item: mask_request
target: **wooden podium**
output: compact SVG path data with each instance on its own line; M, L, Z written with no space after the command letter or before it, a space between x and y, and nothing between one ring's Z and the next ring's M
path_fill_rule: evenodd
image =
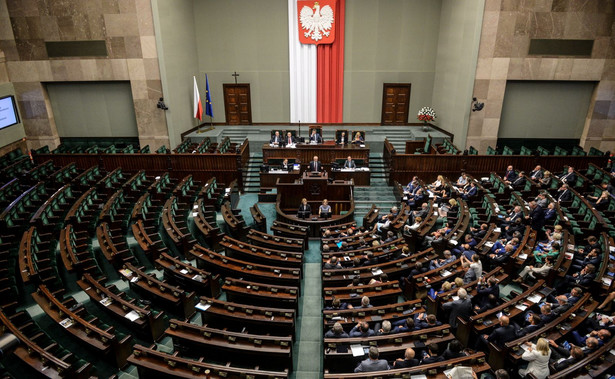
M313 210L318 208L323 199L328 199L330 203L340 201L347 202L351 199L354 184L352 180L348 181L339 180L332 183L328 183L329 176L327 172L318 173L304 172L299 180L296 180L292 183L286 183L278 180L276 184L277 190L280 195L280 205L282 209L293 208L298 208L302 198L306 198L312 207ZM334 208L334 214L336 213Z
M344 222L353 218L354 214L353 188L354 184L352 180L348 181L339 180L329 183L329 178L326 172L316 174L309 172L304 172L301 178L291 183L278 180L276 184L278 194L276 208L279 220L311 227L310 236L315 237L319 236L320 227ZM312 217L307 220L301 220L296 217L297 210L303 197L307 199L312 209ZM314 219L318 214L318 209L323 199L327 199L332 209L332 219Z

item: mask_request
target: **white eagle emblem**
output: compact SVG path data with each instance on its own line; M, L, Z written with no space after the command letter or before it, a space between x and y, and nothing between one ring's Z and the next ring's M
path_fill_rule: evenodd
M322 40L323 36L327 37L330 35L330 31L334 22L334 13L332 8L328 5L325 5L321 10L319 3L315 1L314 6L314 12L311 7L305 6L301 9L300 16L301 27L305 30L304 35L306 38L310 38L316 41Z

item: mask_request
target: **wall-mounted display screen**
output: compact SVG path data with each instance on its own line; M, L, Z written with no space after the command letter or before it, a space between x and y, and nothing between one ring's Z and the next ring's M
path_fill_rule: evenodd
M14 125L19 123L19 116L17 110L15 99L13 96L8 96L0 98L0 129Z

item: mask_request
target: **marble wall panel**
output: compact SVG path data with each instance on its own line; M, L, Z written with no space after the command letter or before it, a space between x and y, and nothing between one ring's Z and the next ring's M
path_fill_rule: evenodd
M0 50L4 51L7 62L5 77L14 82L18 99L24 110L24 124L28 137L32 137L32 147L49 142L54 143L59 140L51 108L41 82L68 81L130 80L133 87L138 128L157 146L169 143L165 115L156 108L157 99L162 96L158 58L155 42L151 4L149 0L0 0ZM69 41L74 40L106 40L108 56L104 58L84 58L48 59L44 43L48 41Z
M483 96L487 92L485 107L482 112L472 112L470 116L466 144L475 146L482 152L496 144L506 80L584 80L597 81L598 85L581 138L581 145L586 148L591 147L615 149L613 136L615 127L615 2L606 0L587 1L583 0L486 0L474 89L475 95ZM530 38L595 39L591 58L528 56Z

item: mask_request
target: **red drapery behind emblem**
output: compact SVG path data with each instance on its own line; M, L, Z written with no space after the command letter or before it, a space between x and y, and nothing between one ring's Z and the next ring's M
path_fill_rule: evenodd
M345 16L345 0L337 0L336 8L334 10L336 25L336 34L335 41L331 44L321 44L317 46L317 123L339 123L343 122L343 100L344 58L344 38Z

